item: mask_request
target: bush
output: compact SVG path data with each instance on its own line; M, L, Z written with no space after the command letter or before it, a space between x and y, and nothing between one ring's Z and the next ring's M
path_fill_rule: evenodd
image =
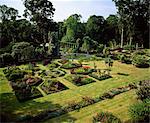
M128 56L123 54L119 56L121 58L119 59L122 63L131 64L132 62L132 61L130 57L131 56Z
M139 88L138 86L137 94L139 99L143 100L147 98L150 98L150 80L143 80L145 81L140 81Z
M135 50L135 46L133 45L124 45L123 48L125 50Z
M97 48L98 53L102 53L104 48L104 45L103 44L99 44L99 46Z
M1 58L2 63L5 65L12 64L14 59L13 58L10 53L5 53L0 56Z
M23 78L26 73L27 72L23 71L16 67L9 67L3 70L3 71L6 77L9 81L17 81L15 80L19 79Z
M33 45L29 44L31 43L25 42L18 42L20 43L15 43L17 44L13 45L12 50L12 55L16 61L20 61L20 60L24 62L25 61L29 59L35 58L35 51Z
M142 122L147 122L148 123L149 121L150 115L149 117L150 112L149 103L150 105L150 100L148 99L147 98L144 102L140 102L136 104L131 105L129 108L129 113L131 117L135 120L139 121L140 120L145 120Z
M141 68L145 68L149 67L150 63L150 59L147 59L149 58L145 55L133 55L132 58L132 64L136 66L137 67Z
M97 122L108 123L121 123L121 120L115 116L111 113L107 112L101 112L99 113L95 116L93 118L93 123L99 123Z
M16 70L15 73L10 74L8 78L9 81L17 81L15 80L20 79L24 77L24 73L20 71L17 72Z

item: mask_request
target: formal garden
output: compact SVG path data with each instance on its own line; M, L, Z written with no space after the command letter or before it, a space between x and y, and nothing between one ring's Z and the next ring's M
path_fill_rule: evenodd
M142 1L136 0L132 1L112 0L114 2L117 9L117 15L110 14L109 17L105 18L103 16L91 15L86 22L81 22L81 15L77 14L70 15L68 18L61 22L56 22L52 19L55 9L51 1L45 0L22 0L23 4L25 8L23 16L25 18L20 18L18 11L14 8L4 5L0 5L0 25L1 29L0 42L0 122L5 123L13 122L14 123L32 123L36 122L49 123L148 123L150 118L150 110L149 106L150 102L150 59L149 38L148 0Z

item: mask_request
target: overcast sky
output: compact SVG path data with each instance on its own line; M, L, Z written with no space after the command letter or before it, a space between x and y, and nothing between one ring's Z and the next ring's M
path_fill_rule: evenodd
M115 4L111 1L113 0L49 0L51 1L53 5L56 10L55 10L53 19L58 22L58 21L62 21L68 17L72 14L81 14L82 18L82 21L86 22L90 15L100 15L105 17L105 18L109 16L111 14L116 14L116 9ZM22 15L25 8L22 0L0 0L0 5L2 5L4 4L10 7L12 7L18 10L19 10L19 15Z

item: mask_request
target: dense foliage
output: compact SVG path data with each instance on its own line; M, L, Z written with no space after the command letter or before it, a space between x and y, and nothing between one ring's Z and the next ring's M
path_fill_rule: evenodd
M150 115L149 117L150 112L149 103L150 105L150 100L148 99L147 99L142 102L140 102L130 106L129 112L132 118L136 121L140 123L141 122L149 122Z
M66 49L72 48L71 52L86 52L87 54L92 53L99 53L101 54L104 48L110 46L111 49L113 49L121 47L127 50L133 50L138 49L139 46L148 48L148 0L142 1L138 0L132 1L117 0L113 0L115 3L118 10L118 15L110 15L106 19L102 16L91 15L86 22L81 22L81 14L74 14L68 17L65 21L56 23L52 18L54 14L55 9L53 5L50 1L46 0L24 0L25 9L24 14L25 19L21 19L17 10L11 7L7 7L6 5L0 5L0 17L2 21L0 23L1 30L0 45L0 54L8 53L12 53L13 59L18 60L32 59L32 54L36 55L36 58L44 58L50 55L59 55L60 48L61 46L60 41L68 43ZM22 54L24 56L19 56L19 55L19 50L13 47L19 43L20 45L24 45L30 42L30 45L24 49L20 53L27 52ZM138 57L134 57L134 64L138 65L145 64L146 61L141 62L141 59L144 59L144 57L136 56ZM10 61L3 60L2 55L0 59L1 66L10 64ZM130 60L125 56L123 62L130 62ZM69 43L77 43L77 47L71 46L73 45ZM31 51L31 54L27 53ZM35 50L35 53L32 51ZM19 57L19 59L15 58Z

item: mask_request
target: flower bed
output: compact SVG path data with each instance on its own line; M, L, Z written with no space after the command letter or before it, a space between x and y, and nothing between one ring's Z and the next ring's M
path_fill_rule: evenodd
M4 73L6 77L10 82L10 84L13 90L14 91L17 98L20 102L23 101L24 101L35 98L42 96L42 94L36 89L36 85L37 87L41 82L42 84L42 79L38 77L29 76L28 73L24 72L25 71L18 69L20 68L13 67L11 67L6 69L5 68Z
M41 89L47 93L48 94L59 92L64 90L69 89L67 87L58 81L56 80L48 80L46 81L40 85Z
M64 78L69 81L78 86L80 86L85 85L96 81L92 79L87 77L88 76L74 75L69 75Z
M60 77L65 75L66 73L66 72L58 69L54 69L53 71L52 69L52 74L57 77Z
M91 68L87 66L84 66L82 67L70 70L71 74L82 74L86 75L93 72L93 68L92 70Z
M28 84L24 81L20 80L22 81L12 82L10 82L10 84L12 87L18 100L18 101L23 102L21 101L26 101L31 99L41 97L42 95L36 87L38 86L32 85L33 83L32 84ZM37 85L37 82L36 83Z
M108 79L113 77L107 74L99 76L93 73L94 74L90 74L88 75L100 81L103 80Z
M68 69L76 68L81 67L81 64L80 64L69 62L66 63L61 66L61 68Z
M49 70L45 71L47 70L41 70L43 71L39 72L39 76L43 77L48 76L52 78L55 78L63 76L67 73L66 72L60 69L52 69L54 70Z

